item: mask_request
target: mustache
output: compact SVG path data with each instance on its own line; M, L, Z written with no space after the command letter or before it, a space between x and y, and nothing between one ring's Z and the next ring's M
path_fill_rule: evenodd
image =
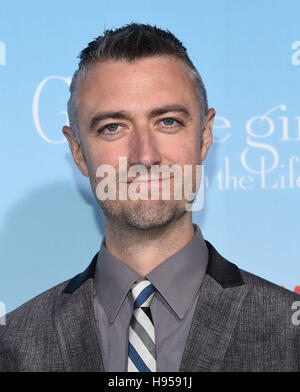
M117 173L117 179L121 182L130 184L136 182L146 182L162 180L170 179L174 177L174 173L170 172L170 167L166 165L162 166L154 165L149 169L142 165L133 165L128 170ZM133 175L131 174L132 170L134 173Z

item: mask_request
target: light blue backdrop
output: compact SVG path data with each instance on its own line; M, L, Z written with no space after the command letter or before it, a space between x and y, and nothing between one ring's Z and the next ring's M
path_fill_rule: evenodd
M200 225L204 234L224 256L245 269L292 290L300 283L299 243L300 147L300 115L299 96L300 58L299 1L254 0L184 1L180 0L78 1L3 0L0 5L0 120L1 138L0 271L0 299L9 311L41 292L83 270L97 251L104 233L102 216L96 206L87 181L75 168L66 143L62 141L61 127L66 123L66 104L68 97L68 83L77 65L76 57L86 44L108 28L118 27L133 21L154 24L170 30L182 40L203 77L208 93L209 104L216 109L215 140L206 163L205 172L208 176L204 211L194 213L194 221Z

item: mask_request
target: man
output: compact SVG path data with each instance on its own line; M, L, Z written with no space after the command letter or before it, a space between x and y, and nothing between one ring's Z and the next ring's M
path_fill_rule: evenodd
M205 158L212 141L212 132L215 110L208 108L204 85L181 43L170 33L148 25L132 24L119 29L107 31L91 43L81 52L79 68L72 78L71 95L68 106L70 125L63 128L76 165L83 174L89 177L92 189L103 211L106 233L99 252L84 272L38 296L7 315L7 325L0 328L0 370L5 371L278 371L300 371L300 329L292 321L292 304L299 299L298 295L242 270L222 257L209 242L205 241L198 226L192 224L192 213L187 207L188 197L175 198L175 191L179 178L171 174L168 179L171 191L169 200L162 197L162 188L168 178L152 176L152 167L190 166L195 170ZM116 199L101 197L99 185L105 178L100 168L107 165L115 170ZM151 187L158 189L158 199L121 198L121 184L126 191L134 186L148 195ZM130 175L130 170L137 166L144 169L144 176ZM126 171L119 168L119 157L126 157ZM199 189L194 177L192 181L193 189Z

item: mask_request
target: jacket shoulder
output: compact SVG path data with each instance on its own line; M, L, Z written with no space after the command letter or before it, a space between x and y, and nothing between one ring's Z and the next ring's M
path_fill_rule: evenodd
M55 347L55 335L53 329L53 322L52 317L56 300L61 294L64 288L69 283L69 280L56 285L26 302L14 310L5 315L5 325L0 325L0 371L17 371L22 370L15 367L18 362L18 358L22 358L27 355L37 355L33 352L37 346L42 347L40 343L47 342Z
M236 290L238 286L245 286L246 293L241 306L236 311L238 312L236 321L223 361L221 371L232 372L267 371L300 371L300 309L300 295L241 268L222 257L214 248L210 247L211 260L210 275L219 283L223 290L220 290L221 295L227 290Z
M300 295L292 291L285 288L254 274L244 270L240 269L240 271L244 281L248 286L251 292L255 293L258 296L269 296L271 295L273 299L276 298L282 298L283 300L294 301L300 301Z
M209 261L207 269L207 273L219 283L224 288L237 286L245 284L249 290L249 294L253 293L259 296L267 295L268 296L273 295L288 299L289 300L294 299L295 301L300 300L300 295L265 279L240 268L235 264L223 257L214 247L210 242L206 240L206 244L209 252Z
M6 317L6 326L11 327L16 323L23 322L29 323L33 321L36 317L40 318L45 314L51 313L51 309L54 303L56 297L58 297L64 289L70 280L68 280L54 286L31 299L26 302L7 314Z

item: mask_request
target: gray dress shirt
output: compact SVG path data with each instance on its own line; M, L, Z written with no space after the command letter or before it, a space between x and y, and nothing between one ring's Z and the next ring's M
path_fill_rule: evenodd
M145 276L157 289L150 306L155 330L157 372L179 372L181 360L197 302L199 289L206 271L208 260L208 251L201 232L198 226L194 224L195 235L189 243L173 255L164 261ZM105 249L105 237L102 242L97 262L95 274L95 291L93 299L95 314L100 334L100 341L105 371L110 372L127 372L129 322L133 313L133 299L130 290L133 283L142 277Z

